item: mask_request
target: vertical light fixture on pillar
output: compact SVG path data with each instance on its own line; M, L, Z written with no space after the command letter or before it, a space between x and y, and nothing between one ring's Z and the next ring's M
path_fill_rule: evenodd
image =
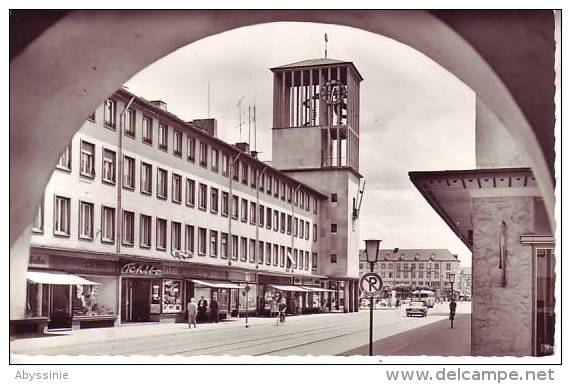
M369 263L370 267L370 272L374 274L374 264L378 261L378 257L379 247L381 240L370 239L372 240L365 240L365 246L367 262ZM374 301L373 294L370 294L370 305L369 328L369 356L373 356L373 309Z

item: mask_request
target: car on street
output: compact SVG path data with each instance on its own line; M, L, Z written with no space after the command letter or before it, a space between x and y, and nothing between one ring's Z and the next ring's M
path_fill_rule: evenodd
M406 313L407 317L418 315L425 317L427 316L427 309L424 302L416 301L414 301L409 303L406 309Z

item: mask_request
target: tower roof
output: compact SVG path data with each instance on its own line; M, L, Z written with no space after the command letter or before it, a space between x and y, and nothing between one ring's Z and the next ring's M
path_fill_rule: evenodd
M315 67L332 65L347 64L351 66L357 74L362 81L363 78L355 66L353 62L346 61L328 58L320 58L318 59L310 59L288 64L271 68L272 71L283 69L287 69L307 67Z

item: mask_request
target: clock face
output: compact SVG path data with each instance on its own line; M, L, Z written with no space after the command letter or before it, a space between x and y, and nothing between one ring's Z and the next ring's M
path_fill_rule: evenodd
M345 102L347 95L347 86L343 84L337 80L332 80L325 83L321 88L320 92L320 96L321 100L328 104L333 105L337 105Z

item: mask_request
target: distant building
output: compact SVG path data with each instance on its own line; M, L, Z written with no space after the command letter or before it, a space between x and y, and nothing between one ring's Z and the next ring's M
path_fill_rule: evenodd
M458 276L456 280L457 281L455 289L458 293L459 299L469 300L471 299L472 287L472 267L460 267Z
M446 249L380 249L378 262L374 265L374 271L380 275L383 281L383 286L390 290L397 288L405 288L409 290L424 289L435 291L435 298L449 298L452 294L452 284L458 279L459 267L460 262L457 256ZM360 250L359 272L361 276L365 273L370 272L370 266L366 259L365 250Z

